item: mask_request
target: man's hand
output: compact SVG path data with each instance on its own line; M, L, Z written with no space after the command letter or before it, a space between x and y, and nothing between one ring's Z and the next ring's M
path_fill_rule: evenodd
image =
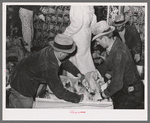
M92 94L91 96L88 92L85 91L83 94L83 96L80 102L82 102L86 101L93 100Z
M102 92L100 92L102 99L106 99L109 98L105 95L104 91Z
M94 53L92 55L94 59L96 58L100 58L100 53L98 51L94 51Z
M102 52L100 57L104 60L106 61L107 55L106 51L104 51Z
M82 84L88 91L90 87L89 88L89 84L85 79L82 81Z
M38 17L45 22L45 16L42 14L41 13Z
M143 66L141 66L137 65L137 70L138 70L140 77L142 75L143 71Z
M140 54L135 54L134 56L134 60L137 62L140 61Z
M85 75L80 73L78 73L77 76L78 76L78 80L82 81L81 82L85 79Z

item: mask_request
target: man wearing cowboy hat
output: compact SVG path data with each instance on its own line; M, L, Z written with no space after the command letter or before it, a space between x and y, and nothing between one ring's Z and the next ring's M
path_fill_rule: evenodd
M52 40L50 43L51 46L46 47L43 49L30 55L29 57L25 58L19 62L14 71L10 79L11 83L11 93L9 97L9 101L10 107L15 108L32 108L33 100L33 96L35 95L38 88L41 83L47 84L56 97L63 100L75 103L78 103L86 98L83 98L89 96L87 95L80 95L69 91L64 88L62 83L60 80L59 76L60 66L66 70L72 73L75 76L80 78L78 79L84 79L84 75L82 75L78 69L68 60L63 61L67 56L75 50L76 46L72 39L69 37L62 34L57 34L53 42Z
M102 92L100 93L103 98L111 97L113 101L115 110L116 109L127 109L142 108L138 106L141 106L143 99L143 84L141 80L139 79L139 75L135 64L133 60L130 52L127 46L122 42L120 40L118 37L113 37L113 32L115 29L115 27L111 26L108 25L106 21L99 21L95 26L94 36L92 40L96 40L98 44L99 44L104 48L106 48L106 51L108 55L105 62L101 65L100 64L97 68L102 75L103 76L109 71L113 72L112 73L111 77L112 75L111 81L107 88Z
M137 30L135 26L133 25L127 24L128 20L129 22L129 17L126 17L126 19L124 14L119 14L121 15L116 16L113 25L114 27L115 25L116 29L114 33L127 45L130 50L134 60L137 65L140 60L140 58L142 51L142 42L140 36L140 35Z

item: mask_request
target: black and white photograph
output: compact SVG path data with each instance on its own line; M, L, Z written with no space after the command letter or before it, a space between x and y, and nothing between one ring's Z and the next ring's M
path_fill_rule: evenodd
M3 83L2 87L3 93L2 100L3 120L10 120L68 120L114 120L118 119L135 120L147 120L147 82L148 84L147 75L147 3L143 2L138 3L111 3L99 2L95 3L85 2L76 2L72 3L66 2L62 3L58 2L3 2L2 8L3 24L2 22L3 43L2 47L3 51Z

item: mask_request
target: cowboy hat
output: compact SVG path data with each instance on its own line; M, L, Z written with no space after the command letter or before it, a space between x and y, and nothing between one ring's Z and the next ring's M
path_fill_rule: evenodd
M115 26L121 26L129 21L129 17L126 17L126 19L124 14L120 14L120 15L115 16L115 20L112 25Z
M66 53L71 53L76 49L76 45L72 38L66 35L62 34L57 34L55 37L54 41L50 41L50 44L54 50Z
M104 35L108 34L114 31L115 29L115 27L111 26L109 26L107 22L103 20L101 21L100 21L94 25L93 35L94 34L95 35L92 40L92 41L101 36Z

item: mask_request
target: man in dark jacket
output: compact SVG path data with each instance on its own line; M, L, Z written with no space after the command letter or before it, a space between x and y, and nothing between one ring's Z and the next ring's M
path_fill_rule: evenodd
M99 21L95 26L96 33L94 34L97 36L93 37L93 40L97 39L96 40L102 47L106 49L108 56L105 63L101 65L97 68L102 75L103 76L104 76L106 72L110 71L112 72L112 76L111 81L107 88L102 92L101 91L101 96L104 98L111 97L113 101L115 110L116 109L129 109L144 108L140 106L142 106L144 90L143 84L139 77L139 75L135 64L132 58L130 51L126 45L122 42L121 42L119 38L113 37L113 31L116 29L112 26L109 26L106 21Z
M14 70L13 74L10 78L11 84L11 93L9 97L10 107L15 108L31 108L33 103L33 97L36 93L38 88L41 83L46 83L57 98L62 99L69 102L78 103L83 100L84 100L84 96L89 96L87 95L79 95L75 93L73 93L69 91L64 88L62 83L60 80L59 76L60 66L75 76L80 78L81 80L84 79L84 75L80 73L80 71L68 60L63 61L67 56L75 50L76 46L72 39L69 37L62 34L58 34L55 38L55 40L50 42L50 46L47 47L39 51L32 54L26 58L22 59L18 64Z
M115 26L116 30L114 32L114 36L118 36L128 47L131 52L131 53L136 64L138 64L139 61L140 63L140 57L142 53L142 42L140 36L140 35L137 30L135 26L133 25L128 24L128 18L124 18L126 17L122 14L120 16L119 14L116 18L115 23L114 21L113 26Z

